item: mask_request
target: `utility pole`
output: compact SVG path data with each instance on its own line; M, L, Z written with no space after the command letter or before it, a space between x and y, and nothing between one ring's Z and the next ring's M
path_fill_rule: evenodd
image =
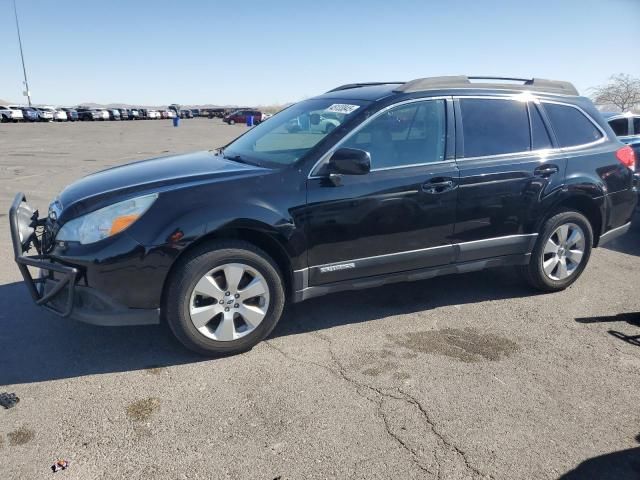
M16 4L16 0L13 0L14 12L15 18L20 51L24 78L24 83L25 89L23 93L24 96L27 96L29 108L32 106L31 97L31 91L30 93L27 77L27 75L24 58L20 31L18 18Z

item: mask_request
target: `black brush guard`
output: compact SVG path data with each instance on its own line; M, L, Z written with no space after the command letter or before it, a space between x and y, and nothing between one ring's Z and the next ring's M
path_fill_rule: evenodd
M67 317L72 313L74 304L75 285L79 274L78 269L53 262L50 256L42 253L42 248L35 231L36 227L44 225L43 221L38 218L38 212L34 211L30 218L26 215L31 212L26 203L26 196L22 193L17 193L9 212L10 228L15 260L31 295L35 303L60 316ZM38 285L45 283L45 278L34 279L27 267L33 267L50 272L54 272L60 275L60 279L50 291L46 292L42 289L38 289ZM58 309L48 304L64 291L67 286L66 301L63 308ZM33 243L39 254L30 256L26 255ZM21 240L20 236L21 228L23 232L31 231L29 237Z

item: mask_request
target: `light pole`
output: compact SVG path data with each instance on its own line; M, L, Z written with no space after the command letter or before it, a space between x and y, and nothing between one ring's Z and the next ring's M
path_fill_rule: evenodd
M25 90L23 93L23 95L27 96L29 108L32 106L31 99L31 93L29 89L25 64L22 45L18 18L16 4L16 0L13 0L14 12L15 18L20 51L21 58L24 77L24 82Z

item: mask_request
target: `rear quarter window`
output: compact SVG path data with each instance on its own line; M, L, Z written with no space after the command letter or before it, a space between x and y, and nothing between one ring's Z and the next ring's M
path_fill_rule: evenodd
M548 115L557 138L560 147L569 147L582 145L591 143L598 140L603 136L599 129L579 110L571 106L549 103L544 102L544 108Z

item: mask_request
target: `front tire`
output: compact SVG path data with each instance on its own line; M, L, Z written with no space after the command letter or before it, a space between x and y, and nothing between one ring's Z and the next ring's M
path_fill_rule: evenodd
M188 253L179 263L169 279L163 306L163 315L174 334L184 346L202 355L215 356L235 354L247 351L268 336L281 317L285 303L284 283L277 265L266 253L249 243L240 241L219 241L201 246Z
M593 233L591 225L587 218L579 212L573 211L563 211L548 219L544 224L539 235L528 265L521 267L521 272L526 281L534 288L547 292L559 291L565 289L577 280L584 270L589 260L593 242Z

